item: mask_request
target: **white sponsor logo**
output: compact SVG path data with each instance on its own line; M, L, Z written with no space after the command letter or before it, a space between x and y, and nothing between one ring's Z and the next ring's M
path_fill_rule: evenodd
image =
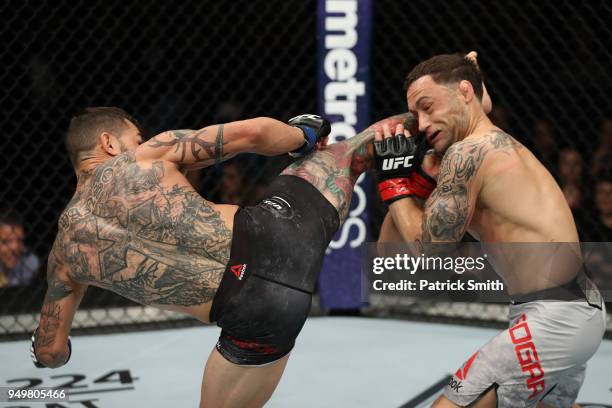
M264 199L262 202L265 204L269 205L278 210L283 210L283 204L287 206L289 208L291 208L290 204L285 200L282 198L278 196L274 196L269 199Z
M352 49L357 44L358 38L357 31L358 17L357 12L358 0L327 0L325 4L325 31L324 44L326 51L323 63L324 72L329 80L324 89L324 114L341 116L342 120L332 123L329 139L330 144L353 137L356 133L354 126L357 124L357 98L365 95L365 83L356 79L358 68L358 60ZM366 196L361 184L365 175L362 174L355 185L353 199L357 204L356 208L350 212L348 218L342 226L338 240L330 242L330 248L337 249L344 247L348 241L350 248L356 248L366 240L366 226L361 216L366 207Z
M269 200L263 200L263 204L264 203L273 207L278 210L281 210L282 208L283 207L279 204L273 201Z
M383 161L382 169L385 170L397 169L401 166L405 168L409 168L413 165L409 161L415 156L406 156L404 157L388 158Z
M287 122L291 122L300 119L306 119L319 120L320 118L320 116L312 114L303 114L294 117L288 120L290 121Z

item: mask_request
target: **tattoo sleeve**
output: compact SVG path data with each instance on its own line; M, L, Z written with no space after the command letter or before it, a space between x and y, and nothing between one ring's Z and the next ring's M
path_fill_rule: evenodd
M203 165L211 165L219 162L226 158L223 152L224 141L223 138L224 126L219 125L214 140L208 128L197 130L175 130L165 132L153 138L146 144L149 148L158 149L166 149L171 152L171 161L184 165L198 164Z
M425 205L422 224L422 242L453 242L461 240L468 224L473 204L470 203L470 189L472 185L472 181L482 161L486 151L482 143L458 143L449 148L442 161L438 181L438 185Z
M217 164L222 161L223 153L223 130L224 126L222 123L220 126L219 124L217 135L215 141L215 164Z
M186 160L189 153L192 155L194 160L203 160L215 157L214 144L211 143L203 139L207 132L205 129L199 131L183 130L178 130L166 132L170 140L152 139L149 146L156 148L165 147L170 147L174 149L174 152L180 155L180 161L184 162Z
M71 323L72 314L66 312L75 304L73 290L70 282L65 280L65 271L61 270L64 266L60 260L60 244L56 241L49 256L47 275L48 287L41 311L39 328L38 328L35 341L35 346L39 360L43 361L46 366L53 367L57 367L63 364L68 357L67 350L58 352L57 344L53 344L59 339L63 347L64 342L63 337L67 337L67 331L65 326Z
M45 303L41 311L40 323L36 339L36 348L39 350L44 347L51 345L54 341L60 324L60 313L61 309L59 305L53 302L51 303Z

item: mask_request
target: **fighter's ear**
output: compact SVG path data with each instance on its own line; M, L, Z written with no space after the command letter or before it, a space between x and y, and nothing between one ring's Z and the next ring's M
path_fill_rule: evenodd
M115 156L121 153L120 145L116 137L110 133L106 132L102 132L98 137L98 141L102 149L108 154L112 156Z
M462 98L464 99L465 103L469 103L473 100L475 93L474 95L474 90L472 85L469 81L465 80L461 80L459 84L459 92Z

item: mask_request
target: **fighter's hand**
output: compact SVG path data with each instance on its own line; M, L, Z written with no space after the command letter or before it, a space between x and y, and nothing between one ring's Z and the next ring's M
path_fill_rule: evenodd
M375 167L379 182L379 192L384 202L388 204L405 197L416 197L426 200L436 186L436 181L422 170L421 166L429 147L424 137L418 134L414 136L400 124L396 126L393 133L388 125L384 124L381 131L376 130L374 143L375 159Z
M33 333L31 337L30 356L35 367L40 368L47 368L47 366L43 364L38 360L36 348L36 339L38 327ZM70 335L67 340L68 354L66 359L62 365L66 364L69 360L71 356L72 348L71 344Z
M316 148L320 148L326 146L327 142L327 138L331 131L331 125L329 121L321 116L310 114L305 114L294 117L288 121L289 125L300 128L304 134L305 143L301 147L289 153L294 158L302 157Z
M477 52L473 50L466 54L466 58L470 59L472 61L477 65L478 65L477 60L478 54Z
M482 106L485 113L488 114L492 111L492 100L483 81L482 88L483 86L482 102ZM480 72L480 67L477 60L478 54L476 51L471 51L466 54L466 58L473 62Z
M426 152L421 165L421 170L428 176L434 180L437 180L440 171L441 157L436 154L432 149Z

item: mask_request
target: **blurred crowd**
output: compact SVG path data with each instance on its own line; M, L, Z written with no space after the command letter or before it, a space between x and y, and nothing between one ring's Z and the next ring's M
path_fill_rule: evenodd
M25 236L25 230L22 222L19 216L8 210L0 210L0 287L5 287L26 286L35 281L39 274L41 265L39 258L26 247L24 242Z
M612 242L612 114L606 115L600 119L598 128L600 133L593 138L592 148L588 151L581 151L569 143L572 139L557 128L554 122L546 118L540 118L534 121L530 134L522 138L512 130L507 108L496 106L491 114L492 121L498 126L516 137L533 152L557 181L564 194L568 204L573 213L581 241L586 242Z

